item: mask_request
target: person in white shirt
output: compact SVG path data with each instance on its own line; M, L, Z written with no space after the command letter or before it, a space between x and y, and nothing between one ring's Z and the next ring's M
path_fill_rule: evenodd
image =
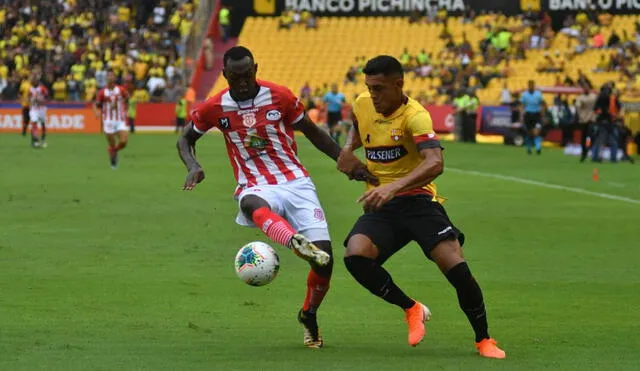
M500 94L499 101L500 99L500 105L505 106L509 106L511 105L513 101L513 97L510 91L507 86L507 83L505 82L501 91Z

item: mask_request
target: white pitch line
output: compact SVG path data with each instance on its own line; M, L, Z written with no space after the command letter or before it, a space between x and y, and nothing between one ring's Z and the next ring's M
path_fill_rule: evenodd
M497 179L504 180L547 188L567 191L592 196L607 199L620 201L632 204L640 204L640 200L630 198L621 196L604 193L589 191L584 189L571 187L533 180L511 176L504 175L493 173L484 172L469 170L447 167L444 171L451 171L461 173Z

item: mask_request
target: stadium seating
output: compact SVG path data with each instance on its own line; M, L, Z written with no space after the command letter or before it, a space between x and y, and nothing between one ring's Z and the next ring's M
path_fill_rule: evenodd
M278 18L254 17L247 19L238 42L254 51L259 67L259 77L276 81L297 90L307 82L314 88L327 83L338 83L349 99L363 89L362 83L342 85L346 71L355 63L355 58L359 56L371 57L380 54L400 55L406 46L413 55L422 49L434 54L433 63L438 63L436 56L444 47L444 41L438 37L444 25L431 23L411 24L403 17L335 17L318 19L318 30L308 30L301 26L290 30L278 30ZM560 74L539 73L535 70L547 52L555 58L566 59L566 54L574 50L575 42L571 43L566 35L557 33L548 50L528 50L526 60L512 60L509 67L513 72L507 80L508 87L513 90L524 89L528 80L533 79L540 85L554 85L557 76L576 78L578 70L582 70L596 86L608 81L620 81L620 74L615 72L592 73L602 54L608 55L615 51L606 49L588 50L565 63L565 72ZM460 42L464 32L475 51L486 32L476 27L477 22L464 24L459 18L451 18L448 24L456 43ZM614 28L621 34L623 29L630 35L635 35L634 22L640 20L638 15L614 16L613 26L601 27L606 41ZM438 78L415 79L411 76L407 81L406 89L414 93L425 92L433 95L440 82ZM482 102L495 102L502 87L502 81L495 79L477 93ZM513 17L503 17L500 22L507 27L517 27L521 25L521 19ZM211 93L217 92L225 86L225 79L218 79ZM482 58L477 52L473 61L482 67ZM439 96L435 101L443 103L448 97ZM505 67L503 61L499 68Z
M80 1L73 0L57 1L32 0L28 2L3 2L0 6L0 32L3 36L0 40L0 77L4 84L14 78L27 84L32 75L40 76L42 81L52 92L52 99L60 101L92 101L97 89L105 85L106 70L113 69L122 79L121 83L132 90L137 86L142 89L162 85L157 83L149 84L149 80L153 78L165 81L182 73L180 49L184 40L191 32L193 12L198 0L184 0L148 1L134 6L131 2L112 2L104 0ZM155 88L158 98L162 98L162 88Z

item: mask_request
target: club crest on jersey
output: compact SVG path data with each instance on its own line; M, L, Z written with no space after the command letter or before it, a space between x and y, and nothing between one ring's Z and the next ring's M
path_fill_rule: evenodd
M270 121L278 121L280 120L282 116L280 112L277 110L269 110L266 114L266 119Z
M219 125L221 129L229 129L230 127L230 119L227 117L221 117L223 118L219 118Z
M256 116L255 113L249 112L242 114L243 125L249 128L253 127L257 122Z
M393 141L398 141L402 139L403 135L403 133L402 129L391 129L390 134L391 139L395 140Z

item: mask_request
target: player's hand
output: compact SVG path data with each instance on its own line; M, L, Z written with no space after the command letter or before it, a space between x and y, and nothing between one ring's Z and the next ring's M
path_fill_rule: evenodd
M349 177L350 180L362 181L366 182L375 186L379 186L379 181L377 177L370 172L365 164L361 163L352 173Z
M343 149L340 153L337 162L337 169L343 173L347 175L350 180L367 181L371 180L373 182L370 184L377 184L377 178L370 173L366 167L360 160L352 151Z
M183 190L191 190L199 183L205 178L205 174L202 168L200 167L195 167L194 169L190 170L186 178L185 185L184 183Z
M383 205L394 197L397 191L396 186L392 183L369 190L356 201L363 204L364 212L371 212L379 209Z

